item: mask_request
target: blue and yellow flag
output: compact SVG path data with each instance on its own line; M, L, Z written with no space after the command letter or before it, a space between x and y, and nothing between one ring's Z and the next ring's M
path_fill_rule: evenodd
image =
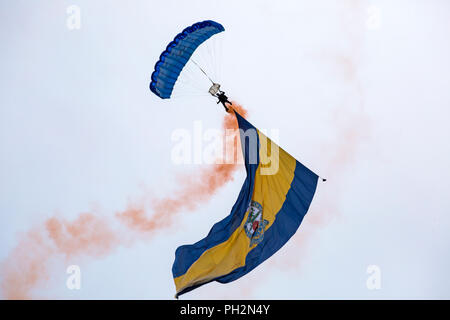
M295 233L308 210L317 186L318 176L280 148L235 111L240 131L241 143L247 175L246 179L237 200L228 216L214 225L206 237L194 244L181 246L176 250L172 271L177 292L176 297L212 281L227 283L237 279L248 273L279 250Z

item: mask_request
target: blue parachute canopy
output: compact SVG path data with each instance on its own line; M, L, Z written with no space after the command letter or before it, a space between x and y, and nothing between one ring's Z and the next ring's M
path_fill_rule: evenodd
M215 34L219 33L225 30L221 24L210 20L196 23L191 26L186 28L180 33L167 45L166 50L161 53L159 61L155 64L155 69L151 77L150 90L162 99L170 98L174 86L182 70L198 46Z

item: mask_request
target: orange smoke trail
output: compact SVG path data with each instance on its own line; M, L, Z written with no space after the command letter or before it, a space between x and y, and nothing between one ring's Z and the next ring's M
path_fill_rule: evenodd
M123 231L112 227L112 221L107 220L92 213L82 213L74 221L70 222L54 217L47 219L43 225L34 228L21 237L17 245L0 265L1 280L0 285L1 295L8 299L31 299L37 290L50 279L50 266L52 259L67 259L81 256L95 258L110 254L121 245L129 243ZM129 208L123 212L117 214L118 220L134 230L149 232L162 228L170 227L172 222L168 217L173 217L183 211L193 211L201 204L209 200L219 188L223 186L233 178L233 173L238 167L236 163L231 164L217 164L203 170L183 179L182 188L174 192L174 196L154 200L151 206L152 215L147 215L147 210L142 206ZM237 123L232 110L223 119L223 129L237 129ZM246 116L246 111L239 105L233 102L233 108L237 110L241 115Z
M119 236L103 219L88 213L79 215L72 223L53 217L45 221L42 226L34 228L22 236L17 246L0 266L2 279L0 288L4 297L8 299L30 299L34 289L45 281L50 279L48 261L55 257L63 256L67 258L82 254L93 257L99 257L107 254L120 243Z
M48 245L46 239L44 239L42 233L37 230L31 230L21 238L18 244L6 260L2 263L1 268L2 279L1 286L2 296L7 299L26 299L30 298L30 291L39 283L45 279L48 279L48 272L46 266L41 262L48 260L54 253L54 249Z
M238 168L236 161L232 163L221 163L213 165L198 172L194 176L184 177L179 177L182 187L170 196L158 199L153 199L151 205L152 216L147 216L146 211L142 205L138 206L132 205L126 210L117 214L118 218L130 227L137 230L146 232L170 226L173 220L172 217L180 212L188 210L192 211L196 209L198 205L207 201L223 186L228 182L232 180L234 171ZM222 126L224 130L234 129L238 129L237 122L232 108L229 112L224 118ZM234 102L232 107L243 116L247 114L246 110L241 106ZM240 149L237 144L235 151Z
M120 243L116 232L111 229L104 220L86 212L85 214L80 214L74 222L70 223L66 221L62 221L54 217L47 220L45 226L49 239L51 239L58 252L65 254L68 257L81 254L92 256L103 256L107 254Z

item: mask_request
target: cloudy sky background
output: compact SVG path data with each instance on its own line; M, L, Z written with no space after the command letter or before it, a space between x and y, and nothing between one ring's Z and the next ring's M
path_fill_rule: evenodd
M0 147L0 260L6 260L23 233L55 215L73 221L80 212L93 211L107 219L126 207L129 202L149 194L164 196L177 188L176 174L201 170L202 165L175 165L171 159L172 133L179 128L192 130L195 121L202 121L203 128L220 128L224 111L209 97L186 97L163 102L147 89L153 66L167 43L184 27L209 18L223 24L226 30L221 45L221 78L225 91L248 110L248 119L259 128L279 130L279 143L284 149L329 181L320 185L309 212L296 235L280 251L246 277L226 285L211 283L183 296L187 298L341 299L450 298L450 198L447 193L450 187L450 129L448 124L450 101L450 3L444 0L376 1L140 1L1 1ZM245 177L242 169L212 199L193 212L180 212L174 225L99 258L80 257L67 261L62 257L47 261L49 277L33 289L32 297L63 298L114 298L171 299L176 291L170 273L176 247L204 238L211 226L229 213ZM71 264L81 266L82 290L66 289L66 267ZM66 26L70 4L81 9L81 29L72 31ZM370 264L381 269L381 289L369 290L366 284Z

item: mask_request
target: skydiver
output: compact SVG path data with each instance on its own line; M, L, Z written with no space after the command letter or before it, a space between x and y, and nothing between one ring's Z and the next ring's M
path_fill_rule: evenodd
M229 109L226 105L226 103L229 103L231 105L233 104L230 102L225 94L226 93L222 91L218 91L220 92L215 96L219 99L217 102L217 104L222 103L227 113L229 110Z

